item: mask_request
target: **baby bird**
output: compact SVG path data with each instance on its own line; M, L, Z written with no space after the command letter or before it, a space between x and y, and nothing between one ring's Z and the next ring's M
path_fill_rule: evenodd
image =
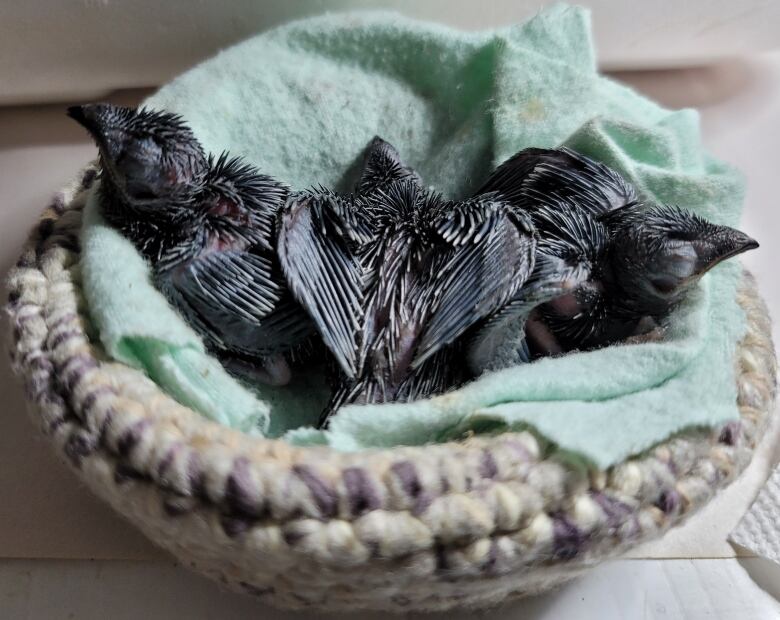
M550 248L571 267L578 265L587 276L573 289L540 305L531 312L526 327L526 343L532 357L559 353L577 349L593 349L642 333L661 323L706 272L721 261L758 246L757 242L738 230L709 222L678 207L642 204L634 188L614 170L570 150L527 149L510 158L495 171L478 193L495 193L515 207L529 213L540 236L540 248Z
M529 342L536 338L547 344L551 344L538 329L537 308L573 292L583 285L590 276L592 267L607 243L606 231L595 225L592 219L575 210L538 209L535 213L535 221L548 229L537 241L534 270L509 302L480 324L472 331L465 348L467 365L475 377L487 371L530 362L533 356Z
M290 381L290 358L314 331L314 327L288 290L276 256L275 230L277 214L289 195L288 188L237 158L207 156L194 135L179 116L167 113L102 104L69 107L68 114L88 130L99 147L101 170L101 209L105 219L132 242L152 266L154 283L204 339L207 346L220 357L228 370L278 386Z
M470 328L505 305L533 271L536 241L529 219L490 195L461 202L450 202L420 186L417 175L402 163L393 146L377 138L371 143L357 196L343 198L322 190L290 201L283 215L279 239L279 254L293 294L311 315L340 369L336 390L320 421L323 426L341 404L413 400L448 389L459 382L459 366L453 358L453 344Z

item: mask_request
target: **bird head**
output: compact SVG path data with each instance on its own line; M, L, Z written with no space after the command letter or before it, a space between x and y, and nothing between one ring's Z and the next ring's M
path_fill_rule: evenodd
M678 302L705 273L722 261L759 246L755 240L738 230L725 226L714 224L688 211L672 206L652 206L633 205L608 213L603 220L610 231L613 243L611 266L614 279L626 295L628 304L651 311L647 314L661 314Z
M68 115L86 128L96 142L99 149L105 183L110 183L122 199L136 208L153 208L187 201L201 186L208 169L207 159L199 143L180 117L170 113L131 108L102 103L68 107Z

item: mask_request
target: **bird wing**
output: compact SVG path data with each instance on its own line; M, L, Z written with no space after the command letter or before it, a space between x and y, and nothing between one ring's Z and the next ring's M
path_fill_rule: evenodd
M279 234L278 253L290 290L314 321L325 343L347 376L354 377L358 370L358 341L360 334L363 294L363 272L352 242L359 241L363 225L345 199L325 192L318 194L305 194L290 199L283 212Z
M192 260L183 268L171 270L167 276L164 286L168 295L173 298L200 330L228 348L238 347L249 352L256 352L255 348L270 351L299 342L311 329L281 281L281 274L276 273L271 258L246 251L225 251L205 254Z
M568 298L572 305L559 306L561 299L550 300L539 308L544 322L563 350L578 348L589 348L594 336L599 334L607 318L607 309L611 299L610 286L604 279L604 273L612 273L607 266L611 243L609 230L602 220L584 211L542 207L535 215L535 222L541 232L539 252L549 256L548 261L556 258L563 261L580 282L576 290L573 297Z
M319 428L326 428L330 418L340 407L348 403L358 402L368 404L391 402L407 402L424 398L456 386L462 378L461 366L455 358L457 350L451 347L443 349L430 357L398 384L389 382L387 376L382 373L364 375L356 379L351 379L342 377L333 392L330 400L322 412L318 424Z
M421 336L413 366L418 367L429 358L461 335L476 323L493 313L510 300L532 272L534 266L536 242L534 230L528 218L513 211L509 205L500 202L474 199L444 208L434 226L444 248L436 252L426 296L421 306L433 307L433 311Z
M591 272L590 263L583 261L570 263L568 259L544 252L541 243L537 247L536 258L533 271L511 300L482 322L474 332L468 343L466 351L466 360L473 373L478 375L487 370L496 370L506 365L530 362L530 353L524 337L526 320L534 308L554 298L574 290L587 279Z
M187 296L204 307L213 308L215 312L232 316L245 322L259 325L263 318L272 312L283 291L282 287L273 278L271 260L267 257L241 251L225 251L206 254L191 261L185 269L174 273L172 279Z
M539 247L541 251L564 259L572 266L578 263L596 264L601 262L608 244L609 232L602 219L586 211L572 207L570 201L561 201L551 198L546 205L539 205L533 214L534 225L540 236Z
M566 148L558 149L543 149L531 148L519 152L499 166L480 189L478 194L495 192L514 206L533 212L538 205L556 204L582 209L594 215L599 215L637 202L638 197L634 188L618 173L605 165Z
M403 180L412 180L419 184L421 180L418 174L410 167L403 163L396 148L376 135L368 145L364 164L357 190L358 194L367 194L387 186L394 181Z

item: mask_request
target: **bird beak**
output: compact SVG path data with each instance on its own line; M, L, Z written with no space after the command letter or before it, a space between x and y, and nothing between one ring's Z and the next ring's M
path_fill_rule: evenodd
M85 116L84 113L84 106L71 106L67 108L67 115L83 125Z
M72 106L67 108L67 115L73 119L88 130L92 135L96 137L97 129L98 125L96 121L95 106L91 105L84 105L82 106Z
M105 163L116 161L119 155L120 143L123 132L114 124L107 124L106 119L107 114L113 106L102 103L96 103L69 107L66 114L84 127L90 134L97 144Z
M759 243L754 239L739 230L724 226L716 226L714 234L710 235L703 239L694 242L698 257L696 268L696 273L702 275L721 262L742 253L759 247Z
M734 229L728 229L727 237L728 235L727 247L723 257L725 259L759 247L759 243L754 239L742 232Z
M99 147L104 147L112 140L107 140L108 134L117 130L116 124L107 124L106 119L107 113L112 106L108 104L97 103L77 106L72 106L67 109L67 115L84 127L90 134L96 142Z

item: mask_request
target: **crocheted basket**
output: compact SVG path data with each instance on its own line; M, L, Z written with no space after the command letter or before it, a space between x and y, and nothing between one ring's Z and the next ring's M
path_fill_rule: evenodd
M767 312L747 272L738 299L748 315L748 331L736 352L740 421L712 431L691 431L606 471L590 473L542 456L537 440L529 433L509 433L432 446L342 453L321 447L299 448L277 441L252 438L209 421L172 400L140 372L107 359L91 327L79 283L79 226L87 188L95 174L89 168L83 178L59 195L44 215L9 278L9 309L13 340L12 357L40 426L90 488L155 541L191 567L231 587L287 608L428 610L487 605L554 587L602 560L659 535L697 511L744 469L767 421L776 389L776 364Z

